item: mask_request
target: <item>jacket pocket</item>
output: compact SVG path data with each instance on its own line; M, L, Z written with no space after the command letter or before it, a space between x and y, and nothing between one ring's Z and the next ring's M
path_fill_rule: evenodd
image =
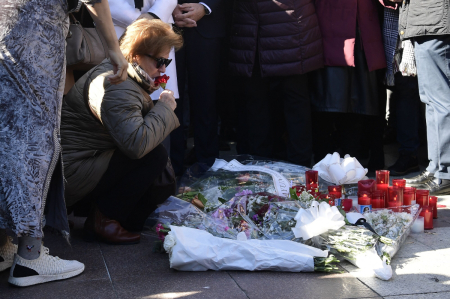
M408 25L419 26L424 26L437 25L443 19L445 7L446 6L444 2L448 0L410 0L409 10L408 15Z

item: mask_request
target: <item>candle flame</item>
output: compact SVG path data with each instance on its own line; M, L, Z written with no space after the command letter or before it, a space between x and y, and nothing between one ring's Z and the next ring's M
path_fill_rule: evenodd
M333 188L333 191L336 191L336 188Z
M367 197L367 194L363 194L363 197Z
M383 184L383 181L379 182L382 184Z

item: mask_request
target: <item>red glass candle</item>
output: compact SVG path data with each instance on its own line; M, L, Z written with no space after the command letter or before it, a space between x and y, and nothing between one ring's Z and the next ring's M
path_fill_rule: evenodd
M401 203L398 201L389 201L388 204L388 208L389 208L393 209L391 210L395 212L400 212Z
M424 217L424 227L426 230L431 229L433 229L433 207L428 205L424 205L422 208L422 211L419 215Z
M388 203L390 202L394 202L399 203L400 207L403 203L403 190L404 189L393 186L392 186L388 188Z
M428 205L429 191L430 190L426 190L418 189L416 191L416 203L420 205L421 207L426 206Z
M367 180L362 180L358 181L358 192L366 192L373 193L371 192L375 191L375 180L371 179Z
M376 184L382 184L387 186L389 183L389 176L390 172L387 170L377 170L376 173Z
M308 190L314 191L318 189L318 184L314 183L310 184L307 184L306 189L307 187L307 191Z
M305 180L307 187L310 184L318 184L318 171L313 170L309 170L305 172Z
M306 187L302 185L297 185L292 187L294 189L295 189L297 197L298 196L300 196L302 192L306 191Z
M385 193L382 191L374 191L372 194L371 202L372 204L372 208L385 208Z
M328 193L334 195L336 199L337 198L341 198L342 196L342 186L328 186Z
M429 206L432 206L433 208L433 218L436 219L438 218L437 213L437 203L438 197L434 196L430 196L429 199Z
M358 204L361 205L370 205L371 203L371 193L364 191L358 193Z
M416 188L412 187L406 187L404 188L403 201L403 205L412 205L416 203Z
M352 199L346 198L347 199L343 199L342 204L344 211L346 212L350 211L350 210L352 207Z
M404 189L406 185L406 180L402 179L394 179L392 184L394 187L398 187Z

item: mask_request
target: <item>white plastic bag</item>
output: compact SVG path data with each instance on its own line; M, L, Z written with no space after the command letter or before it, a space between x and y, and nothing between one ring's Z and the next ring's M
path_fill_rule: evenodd
M285 240L247 240L243 241L226 239L215 237L205 231L184 227L170 226L171 230L164 240L164 247L169 254L170 263L170 267L182 271L230 270L263 270L297 272L314 272L314 261L313 257L328 257L328 251L325 251L299 243Z
M303 238L303 240L307 240L313 237L321 234L331 229L335 230L345 225L344 217L335 206L330 207L328 203L324 202L318 203L317 201L313 201L309 209L300 209L294 219L297 221L296 226L292 230L296 238Z

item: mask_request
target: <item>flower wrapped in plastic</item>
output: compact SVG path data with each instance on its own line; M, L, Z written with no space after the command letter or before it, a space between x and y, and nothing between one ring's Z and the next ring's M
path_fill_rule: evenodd
M391 244L379 243L380 250L387 253L392 257L395 255L408 236L412 225L419 215L420 211L420 206L416 204L416 205L396 207L395 210L386 208L386 209L373 210L364 214L365 219L380 236L388 238L392 240Z
M149 220L153 225L156 225L156 231L159 237L160 236L159 231L167 232L166 231L169 225L183 226L207 231L213 235L219 237L232 239L236 239L237 235L239 231L229 226L227 222L215 217L208 215L193 205L176 197L171 196L150 215Z
M244 232L248 239L257 239L266 238L261 226L264 222L263 220L268 211L270 211L270 207L273 202L284 201L287 199L268 193L262 192L255 194L249 190L244 190L227 202L226 202L208 214L210 217L223 224L240 232Z
M220 159L216 159L216 163L208 170L201 169L202 176L197 175L195 170L200 167L196 164L193 169L188 169L185 176L181 179L181 186L177 197L190 202L207 211L211 211L222 203L229 200L244 190L249 190L254 193L265 192L271 193L288 198L290 197L289 190L292 186L304 184L306 167L296 165L287 163L262 160L248 160L241 162L234 160L229 162ZM319 179L319 189L326 190L329 183Z
M392 276L392 269L390 265L390 258L389 254L382 252L379 253L379 249L376 247L379 241L379 237L369 230L363 227L346 225L336 230L330 230L326 233L314 238L315 244L319 246L319 247L324 246L333 253L337 254L363 270L371 271L375 276L383 280L389 280Z

